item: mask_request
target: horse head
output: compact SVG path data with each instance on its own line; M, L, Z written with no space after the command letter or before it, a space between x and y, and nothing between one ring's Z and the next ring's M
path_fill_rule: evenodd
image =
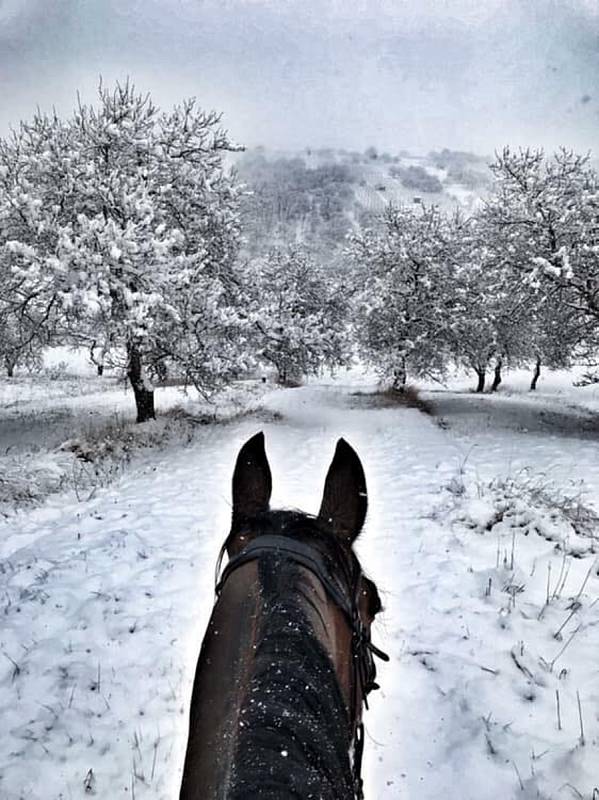
M362 708L370 691L376 687L373 655L387 658L370 641L370 627L382 604L375 584L363 572L353 546L363 526L367 510L366 480L360 458L346 441L340 438L327 474L319 513L314 518L302 512L270 509L272 477L262 432L251 438L239 451L232 479L232 523L218 562L228 555L228 562L217 581L217 599L200 654L191 705L190 732L181 793L182 800L245 797L270 798L289 796L341 799L361 797Z

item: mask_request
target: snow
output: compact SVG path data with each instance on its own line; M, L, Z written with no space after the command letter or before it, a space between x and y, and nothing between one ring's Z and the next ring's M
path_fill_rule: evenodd
M48 349L44 354L44 370L37 374L19 374L13 378L0 380L0 510L5 511L16 501L38 502L50 494L69 488L89 490L112 479L120 470L124 461L146 448L193 436L193 430L201 421L230 419L259 405L260 397L268 387L257 381L233 382L209 400L200 399L197 392L177 385L160 387L155 390L157 420L144 426L135 426L135 405L130 385L112 372L98 378L86 351L62 347ZM85 460L91 453L97 457L92 469L86 466Z
M0 521L0 694L0 795L4 800L74 798L88 794L109 798L175 798L177 794L186 736L187 709L197 653L213 600L214 562L228 527L230 480L238 448L257 430L264 429L273 476L273 504L316 512L337 437L344 436L360 453L369 486L369 515L357 547L365 568L381 589L385 609L372 640L391 655L391 663L378 666L381 691L373 694L366 714L365 778L367 800L462 798L466 800L590 797L599 785L598 563L599 463L595 438L561 422L588 416L596 401L595 389L572 389L570 379L547 376L542 394L523 395L524 377L508 377L504 394L479 397L460 391L426 393L441 409L442 423L414 409L380 406L355 392L369 390L363 375L355 371L296 389L273 391L261 400L267 415L202 427L190 443L146 454L113 482L78 502L72 495L52 494L41 507L20 511ZM561 409L556 428L543 422L543 411ZM561 731L556 720L559 692ZM578 700L585 730L582 740Z

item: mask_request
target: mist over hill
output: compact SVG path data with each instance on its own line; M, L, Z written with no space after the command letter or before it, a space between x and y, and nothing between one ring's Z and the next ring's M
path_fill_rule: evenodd
M444 149L417 156L404 149L397 153L381 152L372 146L362 151L307 147L302 150L277 150L259 147L245 151L236 161L235 167L244 186L242 207L248 255L255 255L271 248L296 244L304 246L322 255L326 251L329 256L343 246L346 236L361 226L375 224L385 206L437 206L448 211L457 208L472 210L488 192L491 180L489 165L492 158L469 152Z

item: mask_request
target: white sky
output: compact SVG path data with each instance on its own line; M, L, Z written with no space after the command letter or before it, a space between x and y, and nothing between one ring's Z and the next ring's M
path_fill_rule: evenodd
M555 147L562 144L581 150L596 149L599 124L599 0L281 0L0 0L0 130L30 114L37 104L67 113L73 106L77 89L92 100L100 73L107 82L130 75L141 90L149 90L160 105L170 105L186 95L196 95L202 104L224 112L224 123L236 141L275 147L334 146L362 149L370 144L394 152L405 148L420 152L445 146L488 153L504 144Z

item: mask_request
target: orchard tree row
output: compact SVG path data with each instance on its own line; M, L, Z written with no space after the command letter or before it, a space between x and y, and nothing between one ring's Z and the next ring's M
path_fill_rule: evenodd
M483 391L488 373L493 375L492 389L500 385L503 366L533 366L531 389L535 389L542 366L568 368L574 359L595 365L599 340L599 183L588 159L565 149L548 158L542 151L512 151L505 149L492 166L493 190L489 198L472 217L442 214L437 208L388 208L381 225L351 237L348 253L358 291L355 297L356 339L365 357L400 391L409 375L441 378L455 365L472 371L477 377L477 391Z
M274 364L284 379L345 361L349 356L341 292L301 253L276 254L247 264L240 260L239 182L223 163L223 154L235 148L220 127L218 115L202 111L192 99L165 114L129 83L110 89L100 86L97 106L81 104L67 120L38 113L0 142L0 353L9 376L18 364L34 365L44 346L61 343L87 347L99 371L117 365L128 375L135 396L138 422L154 417L154 384L168 373L206 394L263 363Z
M168 376L205 393L271 364L283 383L349 363L356 352L400 391L411 376L441 378L455 365L474 371L481 392L490 372L496 389L504 366L534 366L533 389L542 367L567 367L573 358L593 360L599 338L599 206L597 178L587 159L565 150L549 158L539 151L503 152L492 166L494 186L491 196L474 216L446 215L434 207L389 208L376 224L349 236L342 270L318 263L299 247L272 251L258 256L241 247L244 233L239 201L245 189L224 158L236 148L221 127L218 115L201 110L192 99L164 113L129 83L111 89L101 86L96 106L80 104L68 119L38 113L0 142L0 355L9 376L17 365L35 366L44 347L57 343L87 347L99 371L116 366L131 380L139 422L154 417L154 385Z

